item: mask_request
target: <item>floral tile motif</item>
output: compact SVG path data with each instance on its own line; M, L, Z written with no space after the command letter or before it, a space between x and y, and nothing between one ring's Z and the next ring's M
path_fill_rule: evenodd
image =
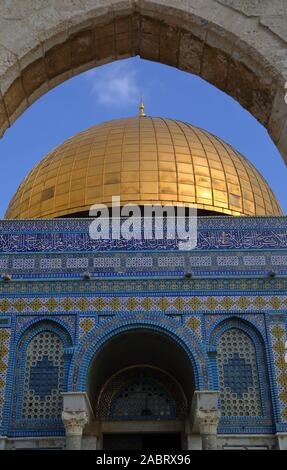
M171 296L167 295L161 296L156 295L152 296L94 296L90 295L89 297L83 296L71 296L39 297L28 297L4 298L0 299L0 313L12 313L31 314L59 312L100 312L104 310L110 313L118 313L134 311L137 312L147 310L159 311L172 314L186 312L206 313L239 312L248 313L269 312L273 311L280 312L286 312L287 308L287 295L259 295L237 296L228 295L208 296Z
M80 341L90 332L95 325L95 319L93 318L87 317L83 317L80 319L79 328L79 337Z
M202 340L201 324L201 320L199 316L189 316L186 322L186 325L197 335L200 340Z
M285 358L286 351L285 347L287 339L286 328L284 323L272 324L270 332L271 338L273 359L275 370L276 380L278 392L278 398L280 406L280 411L282 422L287 423L287 364Z
M6 381L8 365L9 353L9 346L11 333L10 329L2 328L0 330L0 424L1 426L3 416L2 412L3 412L4 399L5 395Z

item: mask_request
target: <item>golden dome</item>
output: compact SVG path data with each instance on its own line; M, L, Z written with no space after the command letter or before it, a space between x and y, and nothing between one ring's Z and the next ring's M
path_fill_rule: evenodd
M120 196L122 205L131 203L141 205L154 204L171 205L196 205L200 209L233 215L261 216L268 215L282 215L281 209L273 193L266 182L253 165L229 145L207 132L188 124L168 119L145 117L134 117L125 119L113 120L93 127L71 138L51 152L30 172L18 189L7 210L6 219L51 218L70 215L88 211L93 204L100 203L110 205L112 196Z

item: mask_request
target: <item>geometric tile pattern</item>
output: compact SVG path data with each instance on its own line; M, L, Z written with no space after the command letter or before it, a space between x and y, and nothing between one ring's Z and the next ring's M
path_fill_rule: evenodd
M2 412L3 412L4 399L5 395L6 381L8 365L9 351L9 345L11 333L10 329L1 328L0 331L0 424L1 426L3 416Z
M248 393L250 387L254 386L253 382L252 369L250 365L245 360L245 359L240 357L238 353L234 353L223 366L224 376L224 383L226 387L230 388L232 393L237 394L238 398L242 399L244 394Z
M197 293L207 294L208 291L211 296L218 295L219 291L228 293L247 292L249 297L251 291L253 292L266 294L270 292L274 295L278 290L282 293L287 292L287 279L278 277L274 279L264 278L223 278L219 277L215 278L194 278L187 281L181 278L175 279L171 279L149 278L144 280L145 292L161 293L165 294L174 292L187 293ZM32 283L27 280L23 280L19 281L15 280L11 283L0 283L0 293L5 299L11 295L28 294L41 295L60 295L64 292L67 294L76 292L81 295L85 293L121 293L142 293L143 289L143 279L101 279L91 280L87 282L79 283L79 280L70 280L64 284L61 280L50 282L47 280L35 281Z
M120 277L127 274L131 277L157 275L162 273L171 277L176 271L179 275L191 270L198 274L203 274L208 270L209 275L215 276L220 273L231 274L266 273L272 269L276 269L280 273L287 273L287 255L277 255L276 252L267 250L262 255L253 255L249 251L237 250L219 257L218 252L213 252L206 256L195 250L190 252L169 252L163 255L158 252L149 253L107 252L105 258L98 253L88 254L84 257L82 253L72 255L60 254L56 258L54 254L32 254L24 258L18 254L8 254L0 263L4 272L10 272L14 278L22 278L26 276L39 279L49 278L52 274L57 278L72 278L79 277L88 270L96 277L107 276Z
M86 317L82 317L80 318L79 327L79 337L80 341L84 338L86 334L88 334L95 325L95 320L94 318Z
M201 323L201 318L198 316L189 316L186 322L186 325L197 335L200 340L202 340Z
M278 392L278 398L280 406L280 413L282 422L287 422L287 363L285 359L286 350L285 347L287 339L286 328L284 323L279 323L275 325L272 325L270 331L272 347L273 359L275 370L276 381Z
M159 369L139 366L125 369L119 373L114 375L105 385L97 403L96 418L100 420L113 419L127 420L150 419L163 420L173 418L181 418L186 416L187 406L185 398L179 385L171 377Z
M75 333L77 321L76 315L64 315L57 315L57 317L50 315L45 315L44 318L46 320L50 320L55 321L61 324L69 331L72 337ZM40 319L40 316L36 317L36 316L31 314L29 315L17 315L16 322L15 331L18 335L25 330L30 322L32 323Z
M262 407L260 395L260 390L255 346L248 335L241 330L236 328L230 328L223 333L220 338L217 355L218 373L218 378L221 393L220 398L222 416L236 416L240 417L255 416L262 416Z
M148 377L143 376L139 376L132 380L128 381L119 391L115 397L112 405L112 409L110 413L110 419L140 419L138 420L147 419L164 419L173 418L175 413L172 399L162 385L156 381Z
M152 331L164 330L168 336L171 335L176 338L184 344L188 355L191 359L194 365L194 375L196 383L198 387L207 387L210 381L210 379L204 347L198 340L194 334L179 321L169 317L155 313L143 312L145 313L132 313L134 312L121 315L111 315L109 320L103 321L84 338L75 350L72 361L72 369L70 372L68 386L70 391L82 391L86 390L86 380L89 363L96 352L107 340L109 336L112 336L118 332L128 329L149 327Z
M98 297L90 296L86 297L82 296L28 297L0 298L0 312L7 313L50 313L55 311L68 312L99 312L103 311L112 313L116 312L139 311L160 311L168 313L181 312L204 312L241 311L247 313L249 312L286 311L287 307L287 294L281 295L259 295L237 296L233 295L203 296L155 296L151 297L145 296L108 296Z
M35 394L39 396L42 402L46 396L51 395L52 391L58 388L58 367L53 365L53 362L49 361L48 356L43 356L43 358L36 363L36 365L32 366L30 370L30 379L29 384L30 388Z
M63 389L64 370L63 349L63 343L59 336L52 332L48 331L43 331L35 336L30 342L26 352L26 360L24 377L22 407L22 418L27 419L34 419L41 420L57 418L61 416L62 403L62 399L60 394Z
M247 321L255 326L261 333L265 337L266 324L264 316L262 312L259 314L255 314L250 313L246 314L241 313L236 315L236 317ZM204 316L205 321L205 325L206 335L209 336L216 325L229 318L228 314L221 315L223 314L215 314L213 313L209 315L208 314Z

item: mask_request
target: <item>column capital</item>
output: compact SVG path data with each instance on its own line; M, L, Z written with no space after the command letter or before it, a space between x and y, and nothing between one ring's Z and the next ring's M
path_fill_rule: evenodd
M202 443L202 450L215 450L218 448L217 441L217 429L220 418L220 411L218 408L219 391L208 391L195 391L192 402L190 420L190 426L191 432L195 434L199 433L201 435Z
M219 391L195 391L193 396L191 408L190 421L190 427L192 433L199 433L199 424L209 423L211 425L212 423L217 426L220 418L220 412L218 408Z
M200 434L217 434L217 428L219 423L220 417L220 411L218 410L214 410L204 409L200 408L197 412L197 417Z
M86 411L65 411L65 409L62 413L62 420L66 431L66 435L68 436L75 435L82 435L84 427L88 423L89 419L88 414Z
M85 426L93 420L93 413L88 396L85 392L66 392L62 394L63 396L63 406L62 419L66 433L66 450L80 450L82 445L82 437Z

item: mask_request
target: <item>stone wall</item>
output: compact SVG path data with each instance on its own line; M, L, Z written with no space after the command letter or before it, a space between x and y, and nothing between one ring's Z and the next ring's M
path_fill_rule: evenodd
M176 0L86 0L4 0L0 6L0 129L1 135L32 102L53 87L84 70L118 59L138 55L143 58L174 66L182 70L197 74L234 97L266 127L283 156L287 161L287 106L284 99L287 76L287 0Z

